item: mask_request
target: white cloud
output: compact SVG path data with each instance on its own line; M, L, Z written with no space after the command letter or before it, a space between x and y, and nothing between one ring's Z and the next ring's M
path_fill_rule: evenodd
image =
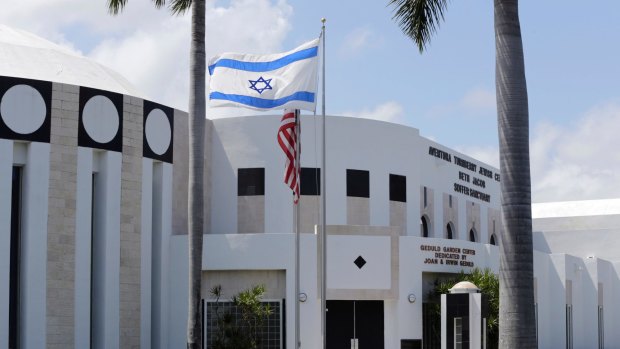
M435 118L439 118L449 116L458 116L459 118L466 117L475 118L483 116L494 115L496 110L496 106L495 91L481 87L474 87L469 90L458 100L433 107L428 112L428 117Z
M341 115L350 116L385 121L395 123L405 124L406 120L404 117L404 111L402 105L394 101L388 101L370 109L366 108L356 112L345 112Z
M566 127L562 127L548 121L537 124L531 128L530 156L533 202L540 202L616 198L620 196L620 152L618 151L620 139L619 135L620 125L620 103L609 103L593 108L587 112L576 122ZM461 146L458 150L472 157L496 166L499 158L497 148L491 147Z
M63 41L65 36L62 32L78 27L93 34L104 35L122 35L128 30L133 30L137 27L157 27L161 19L170 16L166 10L156 10L151 1L130 1L122 14L116 17L109 15L105 1L63 0L23 0L23 1L5 3L0 14L0 19L2 23L30 31L56 42Z
M123 13L113 17L108 14L105 1L64 0L29 0L17 2L9 2L0 13L0 22L30 31L47 39L81 52L118 72L125 77L148 97L160 102L187 111L189 77L189 53L190 15L173 16L165 9L156 10L151 1L129 1ZM206 21L206 38L207 58L218 53L229 51L272 53L282 51L282 43L291 28L292 7L284 0L232 0L221 6L211 1L207 2ZM249 113L241 109L220 108L207 111L207 116L229 116Z
M183 17L169 16L163 19L158 26L149 31L138 29L121 38L104 41L91 52L90 56L118 71L128 79L144 90L147 95L164 103L187 111L189 76L189 49L190 19L187 15ZM285 37L290 28L289 19L292 13L291 7L284 0L274 4L267 0L232 0L228 6L208 7L206 15L207 30L206 43L207 59L215 54L228 51L267 53L278 52ZM207 117L216 117L248 114L248 111L230 108L224 109L207 109Z
M459 103L460 106L474 111L479 110L487 111L496 109L496 102L495 95L494 91L488 89L482 88L474 88L466 93L463 97Z
M491 165L499 169L499 151L497 147L487 146L488 147L476 146L457 146L456 150L471 157L475 159Z
M618 132L620 128L620 103L609 103L593 108L575 123L567 127L561 127L547 123L539 125L534 129L531 150L533 200L537 202L569 200L612 198L620 196L620 153L617 151L620 139Z
M345 57L349 57L357 54L365 49L369 47L376 47L379 43L379 39L373 31L372 29L365 27L360 27L354 29L345 36L343 45L340 48L339 52L341 56Z

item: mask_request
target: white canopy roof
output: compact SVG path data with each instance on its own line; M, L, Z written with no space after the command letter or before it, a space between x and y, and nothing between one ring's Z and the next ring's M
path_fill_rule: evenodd
M135 87L119 74L104 66L58 45L30 33L0 24L0 76L18 77L57 82L100 89L140 97L144 96Z

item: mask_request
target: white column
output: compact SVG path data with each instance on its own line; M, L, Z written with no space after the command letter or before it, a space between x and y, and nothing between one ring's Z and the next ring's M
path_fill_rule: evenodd
M481 312L482 310L482 300L481 293L474 293L469 295L469 331L470 349L475 349L482 348L482 340L481 336L482 330L481 326L482 320Z
M454 226L457 231L455 239L469 241L468 217L467 216L467 206L472 204L467 202L467 198L463 196L459 197L453 195L453 208L455 198L457 202L456 208L457 210L457 222L454 222Z
M371 168L369 171L369 192L370 196L369 201L369 224L372 226L390 226L390 201L389 196L390 190L389 185L390 181L389 176L389 171L387 172L382 168Z
M153 187L153 160L146 158L142 158L142 176L141 219L141 308L141 340L140 338L141 348L153 348L151 341L151 333L152 329L151 318L151 287L152 247L152 201L153 195L152 191Z
M432 232L429 233L430 237L440 238L444 238L446 226L444 223L443 208L443 193L439 190L434 189L428 190L432 188L427 187L427 196L430 196L432 190L433 202L434 207L433 210L434 222L432 222Z
M92 204L92 176L94 171L93 156L93 150L89 148L78 147L77 158L76 213L75 278L75 348L86 348L90 347L90 315L91 256Z
M447 315L447 295L442 293L441 298L441 318L440 316L441 322L441 349L446 349L448 348L447 339L448 324L446 323Z
M141 346L145 348L166 348L168 341L168 316L168 278L166 273L169 263L169 245L172 232L172 165L167 163L155 162L149 159L143 159L142 194L142 235L141 248L142 252L141 291L142 312L141 317Z
M93 276L93 320L93 343L96 348L119 348L119 326L120 238L121 167L122 161L121 154L117 152L105 151L97 154L93 162L94 168L98 168L97 182L95 186L94 219L93 227L95 232L92 243L94 254L92 269L96 271Z
M493 225L489 226L488 213L488 207L482 204L478 207L480 207L480 227L477 227L478 231L479 238L479 242L483 244L490 244L490 237L492 233L492 226Z
M105 235L105 241L103 246L105 249L105 265L104 278L105 292L103 301L105 318L104 341L103 348L110 349L114 349L119 347L119 319L120 311L119 307L120 271L120 217L121 195L121 175L122 153L108 151L103 154L102 161L102 167L99 173L103 174L102 179L102 197L105 202L103 218L105 224L102 230Z
M20 311L21 315L20 322L20 346L26 348L46 348L46 294L47 234L49 175L50 171L50 144L33 142L28 145L27 154L27 161L23 171L21 232L22 236L21 249Z
M160 332L159 336L161 348L166 348L168 341L168 319L169 307L168 300L169 290L168 275L169 255L170 241L172 234L172 208L173 164L162 163L161 184L161 247L159 266L160 264L160 295L159 302L162 316L160 319Z
M0 284L0 343L4 344L8 343L9 319L9 299L10 259L11 201L11 195L0 195L0 280L4 280ZM12 193L13 144L12 140L0 139L0 193Z

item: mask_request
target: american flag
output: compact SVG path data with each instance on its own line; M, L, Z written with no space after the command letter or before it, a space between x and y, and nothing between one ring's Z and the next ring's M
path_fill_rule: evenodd
M296 110L285 109L284 114L281 120L281 124L278 133L278 142L286 157L286 161L284 175L284 182L290 187L293 192L294 203L297 204L299 200L300 192L300 186L299 182L300 176L300 169L298 149L297 145L298 139L298 133L299 127L296 127Z

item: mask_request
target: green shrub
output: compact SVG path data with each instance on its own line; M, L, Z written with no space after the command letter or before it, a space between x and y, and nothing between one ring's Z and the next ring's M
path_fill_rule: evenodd
M212 345L214 349L259 349L261 340L260 332L265 320L272 312L269 305L263 304L261 300L266 291L264 285L258 285L239 293L232 298L232 304L239 310L241 317L234 317L230 310L220 305L220 300L222 293L222 289L220 285L214 287L210 291L211 295L215 298L215 312L217 328L213 334Z

